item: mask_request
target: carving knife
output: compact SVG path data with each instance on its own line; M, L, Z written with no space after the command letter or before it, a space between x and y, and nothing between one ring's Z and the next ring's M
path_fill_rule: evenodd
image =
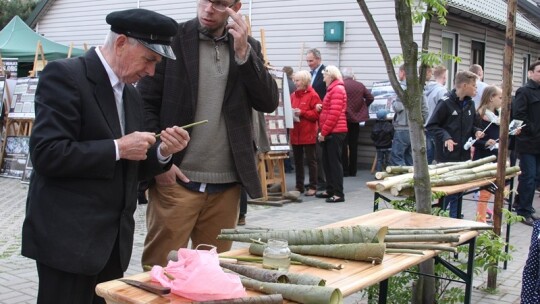
M159 295L165 295L170 293L171 289L168 287L164 287L158 284L155 284L147 282L143 282L135 280L127 279L119 279L119 281L121 281L132 286L134 286L149 292Z

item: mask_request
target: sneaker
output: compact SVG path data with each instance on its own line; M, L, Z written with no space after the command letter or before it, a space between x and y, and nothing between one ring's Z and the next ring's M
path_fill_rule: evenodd
M237 223L238 226L242 226L246 225L246 216L244 215L240 215Z

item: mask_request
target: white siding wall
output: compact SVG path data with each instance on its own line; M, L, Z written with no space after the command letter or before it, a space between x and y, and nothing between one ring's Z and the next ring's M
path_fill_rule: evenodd
M343 67L348 66L353 68L358 79L368 86L373 82L388 79L380 51L363 16L357 3L350 0L334 0L330 2L317 4L308 0L253 0L251 9L252 29L254 38L261 39L261 29L264 29L268 59L273 66L280 67L287 65L292 66L295 70L306 69L304 54L309 48L318 48L322 54L324 63ZM139 7L157 11L180 21L191 19L196 15L196 0L96 0L92 1L78 0L57 0L38 24L38 30L48 38L60 43L67 44L73 42L75 47L82 48L84 43L90 46L101 44L109 27L105 22L105 17L110 11ZM367 0L368 5L385 39L391 56L401 54L394 13L393 2L385 0ZM345 21L345 42L340 46L336 43L323 41L323 21ZM242 14L248 15L250 11L250 0L243 0ZM416 26L415 31L417 41L421 40L421 26Z
M253 0L250 7L250 0L243 0L242 13L246 15L251 11L253 36L260 40L264 28L268 60L273 66L280 67L287 65L292 66L295 70L306 69L304 54L309 48L318 48L322 54L324 63L343 67L348 66L353 68L358 79L368 86L373 82L388 79L379 49L356 2L349 0L336 0L315 4L309 0ZM197 0L56 0L48 12L41 19L37 28L39 32L54 41L68 45L73 42L75 47L82 48L85 43L89 46L101 44L109 28L104 19L107 14L112 11L138 7L154 10L167 15L179 21L185 21L196 16ZM447 27L433 23L429 49L440 51L442 31L459 33L459 55L462 59L458 69L467 69L470 64L470 48L472 40L482 41L486 43L485 70L485 82L496 84L502 82L502 64L504 49L504 32L493 29L485 25L461 20L449 15ZM393 2L385 0L367 0L368 5L389 48L392 57L401 53L394 12ZM517 37L516 44L514 72L515 77L514 88L521 86L522 71L521 67L522 57L530 53L533 60L540 56L540 43L532 43ZM323 41L323 25L325 21L345 21L345 42L340 45L336 43ZM420 44L421 36L421 26L415 26L415 38Z

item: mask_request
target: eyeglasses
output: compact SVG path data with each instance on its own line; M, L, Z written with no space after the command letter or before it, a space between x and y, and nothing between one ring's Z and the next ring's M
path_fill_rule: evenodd
M206 7L210 4L214 10L218 11L219 12L225 12L227 7L229 8L233 7L236 2L236 1L229 5L225 2L213 0L198 0L198 4L202 6L206 6Z

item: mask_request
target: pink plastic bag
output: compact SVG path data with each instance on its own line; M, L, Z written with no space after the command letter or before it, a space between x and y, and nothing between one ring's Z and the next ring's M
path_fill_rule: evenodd
M166 267L154 266L151 271L151 277L153 281L158 281L163 286L171 288L171 292L178 295L192 300L201 301L228 299L248 296L238 276L233 274L225 273L219 265L219 258L215 247L210 250L196 250L181 248L178 252L178 262L170 261ZM173 276L174 280L169 279L164 273L164 271Z

